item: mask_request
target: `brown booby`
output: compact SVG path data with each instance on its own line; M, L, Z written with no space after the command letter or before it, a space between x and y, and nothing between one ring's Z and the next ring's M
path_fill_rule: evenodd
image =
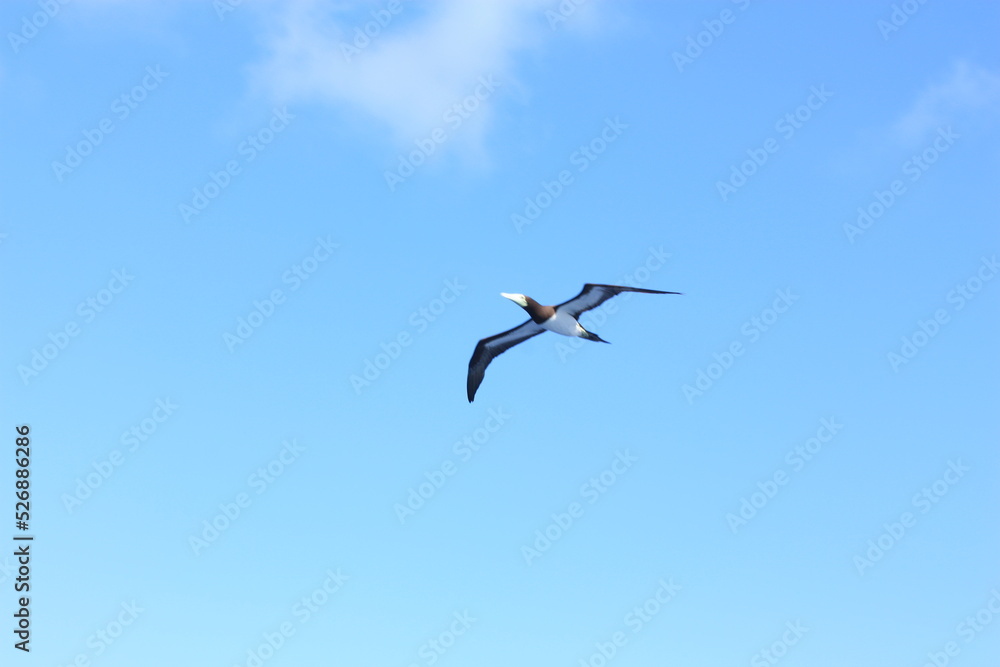
M520 294L500 293L520 306L531 316L529 320L514 328L479 341L470 360L467 381L467 392L469 403L473 402L477 390L483 380L486 368L494 358L516 345L547 330L563 335L599 342L609 342L588 331L577 320L581 313L594 308L622 292L635 292L653 294L682 294L678 292L670 292L630 287L599 284L585 284L582 291L574 298L555 306L543 306L530 297Z

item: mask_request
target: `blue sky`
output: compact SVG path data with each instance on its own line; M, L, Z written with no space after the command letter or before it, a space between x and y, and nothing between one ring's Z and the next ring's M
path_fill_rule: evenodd
M15 557L0 557L5 653L33 665L781 665L991 664L1000 650L1000 572L997 568L998 204L1000 165L1000 9L987 3L540 2L124 2L4 2L0 56L2 351L4 426L30 425L31 529L31 542L30 655L13 648ZM569 299L588 281L684 292L684 296L620 296L583 320L612 346L543 334L495 360L473 404L465 400L465 368L477 340L519 324L525 316L498 292L523 292L547 304ZM12 505L16 465L9 456L2 476Z

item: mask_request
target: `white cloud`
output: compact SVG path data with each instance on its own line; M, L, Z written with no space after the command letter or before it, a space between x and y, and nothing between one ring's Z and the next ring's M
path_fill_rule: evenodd
M441 125L445 110L474 92L480 78L492 76L501 83L496 96L490 96L460 127L462 138L478 146L499 94L516 86L512 64L515 53L538 42L549 30L544 11L556 5L550 0L445 0L429 5L402 0L401 9L383 26L377 26L371 13L390 7L388 0L375 3L341 3L335 7L307 0L270 6L279 13L265 41L270 52L265 61L254 68L258 85L283 104L316 99L339 107L350 107L387 124L397 142L408 144ZM368 25L374 35L368 44L355 45L356 29Z
M978 112L994 114L1000 109L1000 76L985 69L976 67L965 61L958 61L946 81L929 85L922 91L911 108L893 126L896 136L907 145L921 142L927 135L941 126L960 122Z

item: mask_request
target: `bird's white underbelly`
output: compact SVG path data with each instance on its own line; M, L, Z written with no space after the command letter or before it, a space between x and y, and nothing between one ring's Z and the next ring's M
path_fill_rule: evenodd
M555 312L557 313L547 320L541 323L541 326L550 331L567 336L578 337L583 333L583 329L575 319L565 313Z

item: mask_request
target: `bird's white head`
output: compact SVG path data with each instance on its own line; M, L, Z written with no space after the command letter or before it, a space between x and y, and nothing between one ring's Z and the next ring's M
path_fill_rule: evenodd
M523 308L526 308L528 304L526 296L522 294L510 293L501 293L502 297L509 299Z

